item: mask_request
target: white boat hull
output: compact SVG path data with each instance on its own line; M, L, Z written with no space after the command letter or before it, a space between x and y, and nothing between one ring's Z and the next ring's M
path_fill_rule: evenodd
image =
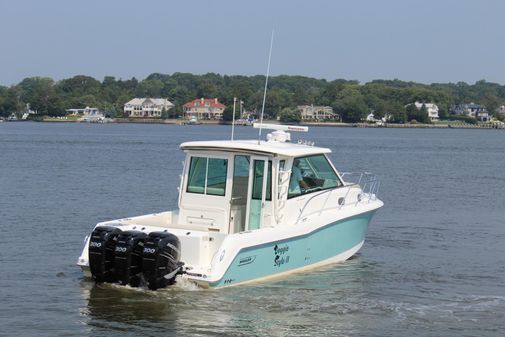
M247 238L247 234L243 234L244 238L230 236L225 240L212 262L212 267L208 274L192 270L188 271L187 277L202 286L215 288L253 282L319 267L333 263L345 261L356 253L363 245L368 225L375 211L373 210L317 227L313 227L311 231L306 231L310 224L299 226L299 235L281 238L273 227L270 231L256 231L256 237ZM261 235L270 238L269 242L252 245L246 245L244 241L262 242L257 238Z

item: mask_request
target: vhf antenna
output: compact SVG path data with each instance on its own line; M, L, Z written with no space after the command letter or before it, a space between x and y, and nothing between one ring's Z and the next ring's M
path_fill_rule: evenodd
M261 133L262 132L263 118L265 105L267 88L270 70L271 56L274 37L274 29L272 29L272 31L270 45L267 70L265 83L263 100L261 113L260 120L260 125L258 137L258 145L260 145Z

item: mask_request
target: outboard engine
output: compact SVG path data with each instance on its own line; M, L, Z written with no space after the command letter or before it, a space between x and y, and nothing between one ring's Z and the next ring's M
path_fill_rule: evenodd
M99 283L104 282L113 282L116 280L114 270L114 254L117 238L121 231L118 227L104 226L99 226L94 229L89 240L89 264L91 273L94 280Z
M142 269L144 278L147 283L149 289L154 290L161 288L174 283L176 276L181 269L182 265L179 261L180 257L180 240L173 234L165 232L151 232L146 239L143 251Z
M123 285L129 284L134 287L138 287L141 281L142 267L142 257L144 245L144 241L148 235L143 232L130 230L122 232L119 234L115 248L115 255L114 262L116 279Z

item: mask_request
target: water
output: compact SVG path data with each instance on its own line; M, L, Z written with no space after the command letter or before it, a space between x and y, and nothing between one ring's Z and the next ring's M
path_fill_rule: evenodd
M167 210L176 206L176 192L183 156L177 144L190 140L221 139L229 136L229 126L190 126L95 124L4 123L0 128L0 336L139 336L202 335L259 336L502 336L505 328L505 184L504 155L505 133L501 130L452 130L311 128L308 138L333 150L331 158L341 171L371 171L379 175L382 182L380 194L385 203L371 224L365 245L358 255L345 263L271 282L219 290L200 290L188 282L157 292L108 285L98 286L83 278L75 264L83 244L83 238L98 221ZM239 138L256 138L254 129L242 127L235 129Z

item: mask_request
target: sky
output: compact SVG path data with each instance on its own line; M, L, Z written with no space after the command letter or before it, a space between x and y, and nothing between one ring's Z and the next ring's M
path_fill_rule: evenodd
M43 76L59 80L77 75L89 75L101 80L106 76L127 79L134 77L142 79L154 72L169 74L180 72L203 74L210 72L231 75L262 75L266 73L271 31L275 30L271 66L271 75L299 75L332 80L339 78L367 82L376 79L396 79L426 83L463 81L470 83L480 80L505 84L505 0L256 0L252 1L232 0L189 0L179 1L157 0L132 1L128 0L0 0L0 85L14 85L26 77Z

